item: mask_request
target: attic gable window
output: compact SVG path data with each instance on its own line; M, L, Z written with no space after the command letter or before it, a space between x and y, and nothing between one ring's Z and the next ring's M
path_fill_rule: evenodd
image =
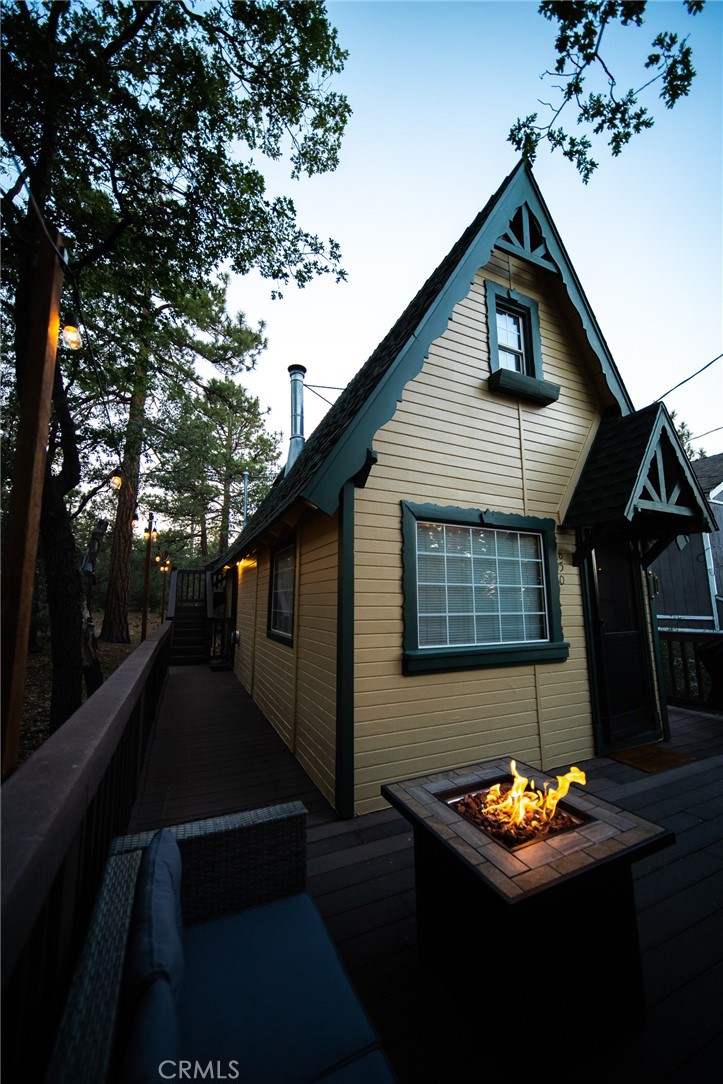
M499 305L496 310L496 318L499 365L506 369L521 373L528 373L528 361L525 348L525 328L522 315L518 313L507 311Z
M490 389L498 393L514 396L541 405L547 405L557 400L560 392L559 386L543 379L541 340L538 305L536 301L492 281L486 280L487 317L491 373L488 383Z
M557 661L567 658L568 645L563 642L556 561L554 521L468 509L417 505L402 501L404 585L404 670L406 674Z
M296 576L296 551L295 542L278 548L272 553L269 602L268 629L268 636L290 645L293 639L295 590Z

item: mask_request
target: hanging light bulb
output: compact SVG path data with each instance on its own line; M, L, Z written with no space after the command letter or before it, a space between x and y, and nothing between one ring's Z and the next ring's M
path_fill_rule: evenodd
M75 312L71 310L67 313L62 334L62 340L65 346L72 351L76 351L80 349L82 345L82 337L79 328L78 318Z
M112 474L109 480L111 487L116 491L120 489L123 483L123 479L121 470L117 468Z

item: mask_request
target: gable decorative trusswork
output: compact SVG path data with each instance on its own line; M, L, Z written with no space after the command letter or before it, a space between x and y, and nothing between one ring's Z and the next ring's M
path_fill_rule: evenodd
M553 271L557 270L557 266L550 253L539 223L527 203L523 203L516 211L507 229L496 242L497 246L513 254Z
M646 547L645 564L649 563L679 535L706 532L716 529L712 513L678 438L669 414L661 402L626 416L611 416L603 419L564 521L564 526L589 528L593 533L602 529L623 528L632 532Z
M634 499L634 511L661 512L679 516L695 516L699 514L699 509L690 485L681 474L680 462L667 433L663 432L652 456L646 473L640 480L639 492Z

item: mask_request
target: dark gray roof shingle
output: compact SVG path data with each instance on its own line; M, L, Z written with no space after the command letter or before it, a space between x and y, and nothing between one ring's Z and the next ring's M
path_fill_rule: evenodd
M565 526L588 526L602 522L613 522L621 519L639 474L640 466L658 418L659 404L655 403L639 411L625 416L606 416L601 423L565 518Z
M566 515L564 525L592 527L601 524L622 524L638 516L638 495L659 445L662 440L673 452L672 464L677 461L674 475L681 487L671 506L654 510L663 514L672 530L679 531L678 514L686 517L686 533L710 530L712 519L694 472L695 464L690 464L677 438L671 417L662 402L655 402L640 410L624 416L606 415L602 421ZM659 514L653 524L656 531L662 529ZM652 528L651 508L644 511ZM668 477L668 490L670 494L672 477Z
M723 452L718 454L693 461L692 466L701 487L708 497L711 491L723 482Z

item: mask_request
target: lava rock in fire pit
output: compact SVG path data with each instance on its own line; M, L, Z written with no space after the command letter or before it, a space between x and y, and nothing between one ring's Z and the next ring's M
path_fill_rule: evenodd
M450 806L472 823L509 848L516 848L532 842L536 842L555 834L573 829L580 824L580 820L558 806L553 816L545 818L540 812L531 812L520 822L510 821L508 816L495 804L488 804L491 791L485 791L469 794L458 800L450 802ZM499 795L503 800L512 788L511 784L503 784L499 789Z

